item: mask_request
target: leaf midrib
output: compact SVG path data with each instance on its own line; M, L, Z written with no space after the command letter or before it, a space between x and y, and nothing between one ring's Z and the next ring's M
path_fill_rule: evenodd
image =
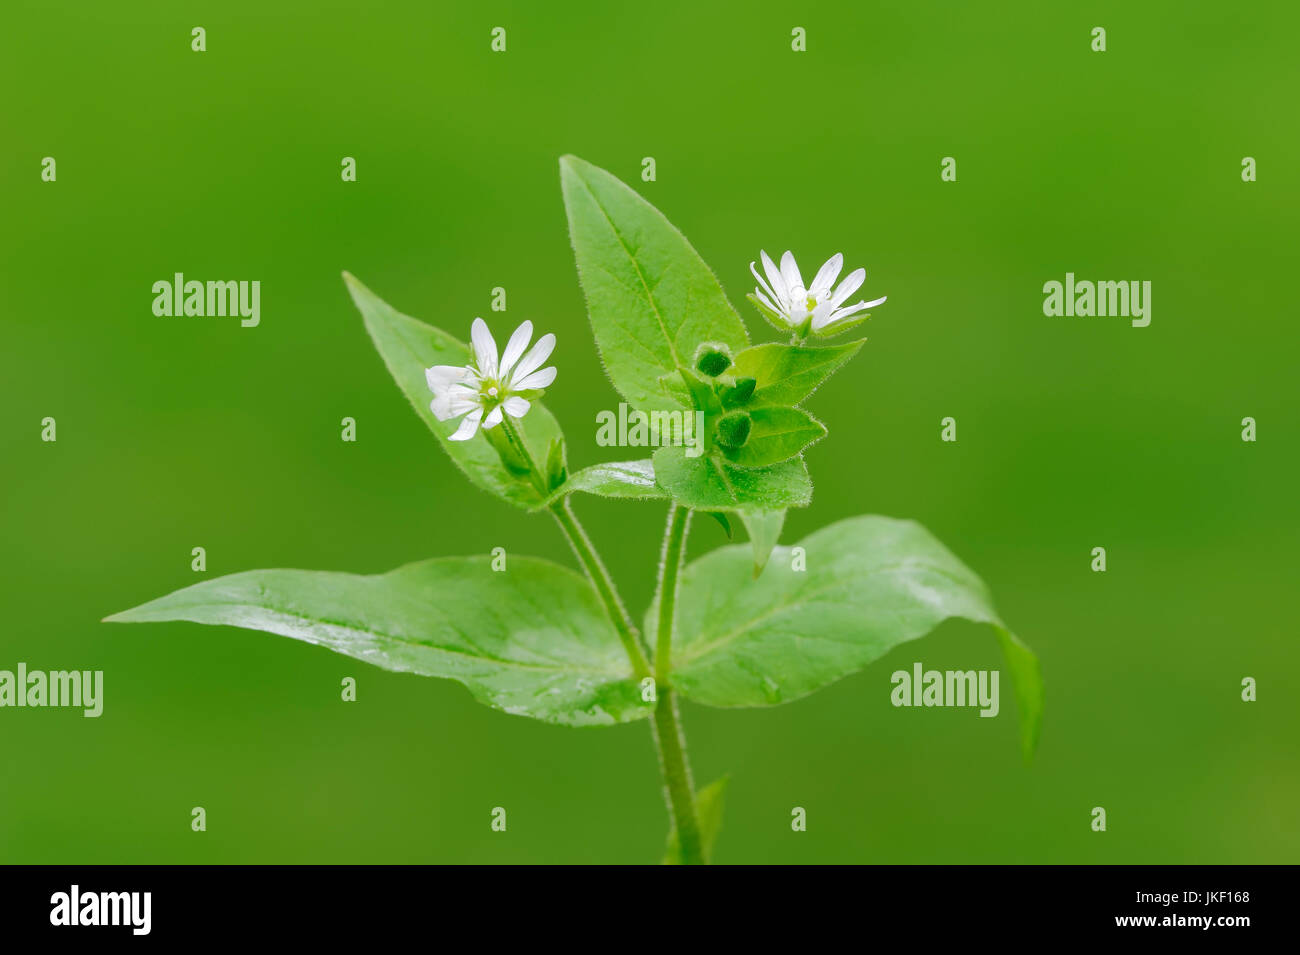
M637 257L631 250L611 217L584 177L579 173L574 176L591 198L625 253L632 264L650 305L661 332L672 356L675 368L680 368L682 363L675 346L675 339L670 335L653 293L639 264Z
M733 641L758 624L794 607L799 603L809 601L838 587L846 586L849 582L841 580L807 591L799 591L798 599L776 605L765 612L749 619L718 637L696 646L687 648L675 661L672 670L678 670L678 664L688 664ZM947 577L968 590L969 584L946 570L928 563L926 569ZM908 565L903 560L873 568L867 576L901 569ZM989 622L1001 625L996 616L989 613ZM954 616L945 612L945 617Z
M405 647L422 649L518 669L537 670L561 674L574 671L615 676L621 679L631 677L632 673L621 674L607 669L578 664L550 665L527 663L485 654L478 655L460 650L423 642L344 622L309 616L291 611L239 601L213 601L198 606L234 608L266 612L310 624L318 624L355 632L383 640L387 640ZM234 624L220 624L238 626Z

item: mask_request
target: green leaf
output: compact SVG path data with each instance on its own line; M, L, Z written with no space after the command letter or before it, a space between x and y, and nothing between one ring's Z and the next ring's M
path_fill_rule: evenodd
M111 622L188 621L260 630L319 645L385 669L453 679L465 685L477 700L504 712L567 725L604 725L635 720L649 714L622 646L589 583L574 572L546 561L511 555L503 572L494 571L487 556L442 558L413 563L376 576L297 570L254 570L205 581L105 619Z
M681 401L661 388L658 379L681 368L692 368L696 348L705 341L722 342L734 354L749 343L743 323L726 298L715 276L682 234L659 211L611 174L578 158L567 155L560 160L562 187L573 247L598 348L613 385L635 409L646 410L679 407Z
M863 516L840 521L810 535L802 542L807 570L793 570L790 548L778 546L760 580L751 580L752 556L745 546L725 546L690 564L684 571L677 609L672 684L683 696L703 704L726 707L774 705L803 697L870 664L899 644L925 635L946 619L958 617L992 625L997 631L1018 701L1022 746L1027 759L1035 745L1044 700L1037 658L1004 627L981 580L918 523L876 516Z
M499 454L482 431L469 441L452 442L447 440L460 424L458 418L440 423L429 408L432 398L424 371L434 365L466 365L470 359L468 346L439 329L397 312L346 271L343 276L371 337L391 375L452 460L474 484L518 506L532 509L542 504L543 497L526 477L505 467ZM526 417L514 422L536 463L547 462L551 442L560 437L560 429L552 414L539 402L534 402Z
M753 576L757 578L766 565L772 550L778 542L785 518L785 510L764 511L756 510L743 510L738 513L749 535L753 552Z
M641 499L665 499L670 495L656 484L653 462L647 459L633 461L601 463L575 472L544 502L548 506L572 493L582 492L609 497Z
M739 447L725 449L726 458L734 464L749 468L764 467L782 462L793 457L827 433L824 425L804 410L792 407L765 406L754 408L748 412L751 424L747 440ZM739 415L745 412L731 412Z
M812 484L802 457L797 457L767 468L741 468L708 454L689 458L682 447L663 447L654 452L653 459L657 483L684 506L704 511L737 510L776 510L806 506L811 500Z
M821 347L775 343L766 343L750 347L737 354L732 372L735 377L754 377L758 383L749 404L782 405L796 405L805 399L827 378L856 354L864 343L863 339L841 345Z
M697 791L695 795L697 822L700 830L701 844L705 861L709 861L721 826L725 800L725 793L730 777L724 776ZM664 865L678 865L682 863L680 848L675 824L670 830L665 857L663 861Z

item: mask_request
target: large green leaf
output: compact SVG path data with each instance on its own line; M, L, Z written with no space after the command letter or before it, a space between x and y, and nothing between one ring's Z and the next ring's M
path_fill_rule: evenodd
M621 462L610 462L594 465L571 474L564 483L553 492L546 503L551 504L572 493L583 492L601 496L640 499L664 499L668 497L668 493L657 485L652 461L648 459Z
M624 650L589 583L574 572L542 560L507 555L506 571L492 571L490 557L429 559L374 576L299 570L255 570L204 581L106 619L112 622L188 621L256 629L317 644L385 669L453 679L465 685L477 700L505 712L568 725L598 725L629 721L649 715L653 705L643 703Z
M755 377L756 386L749 405L796 405L810 395L825 379L855 355L865 341L864 339L842 345L822 347L776 343L764 343L750 347L737 354L731 372L735 377Z
M914 522L864 515L830 525L802 540L807 570L794 570L790 547L777 547L760 579L752 580L752 555L748 546L725 546L690 564L684 571L677 608L671 683L682 695L699 703L726 707L771 705L797 699L864 667L900 643L926 635L945 619L960 617L995 627L1016 692L1025 754L1033 752L1042 708L1042 689L1036 657L1001 624L984 583L925 529Z
M725 343L734 354L749 343L743 323L726 298L716 278L687 240L658 210L610 173L570 155L560 160L562 187L572 242L597 345L612 383L634 408L643 410L678 407L681 399L660 386L660 377L692 366L695 348L705 341Z
M708 453L691 459L679 447L664 447L654 452L653 461L657 482L685 507L703 511L774 510L805 506L811 501L812 485L802 456L765 468L744 468L735 466Z
M459 425L459 420L437 421L430 408L432 398L424 371L434 365L466 365L470 359L469 347L441 330L398 312L378 297L352 275L345 272L344 278L353 299L363 317L366 328L390 373L452 460L476 485L518 506L528 508L541 505L543 498L529 480L509 471L502 462L499 454L481 432L470 440L453 442L447 439ZM552 440L560 436L560 428L551 413L538 401L533 401L527 415L515 423L538 466L547 460Z

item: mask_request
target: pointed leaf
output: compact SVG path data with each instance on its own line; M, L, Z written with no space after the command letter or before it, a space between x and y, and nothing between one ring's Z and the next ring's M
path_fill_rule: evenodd
M757 578L766 565L772 551L778 541L785 519L786 510L742 510L738 513L749 535L753 552L754 571L753 576Z
M632 461L601 463L575 472L544 502L548 506L575 492L584 492L601 496L640 499L665 499L670 495L656 484L653 462L648 459Z
M757 384L750 405L796 405L805 399L828 377L855 355L864 343L865 339L836 346L816 347L775 343L766 343L749 347L738 354L731 373L737 377L755 377Z
M790 459L827 434L825 426L806 411L794 407L766 406L748 410L751 427L748 438L741 447L727 450L724 454L731 463L747 468L766 467Z
M430 409L432 397L424 370L434 365L466 365L470 359L469 347L441 330L397 312L346 271L343 276L353 299L363 317L367 331L396 382L452 460L474 484L520 507L537 507L543 498L529 480L507 468L483 431L468 441L449 442L448 438L460 424L458 418L440 423ZM515 424L537 465L546 463L551 442L560 437L560 428L550 412L540 402L534 401L526 416Z
M749 343L743 323L726 298L716 278L687 240L658 210L610 173L570 155L560 159L563 193L575 255L597 344L611 382L633 407L641 410L680 407L680 398L661 389L659 378L691 366L696 347L706 341L724 342L734 354Z
M299 570L256 570L205 581L106 619L111 622L191 621L260 630L320 645L385 669L453 679L465 685L477 700L504 712L567 725L604 725L642 718L649 713L622 646L589 583L576 573L545 561L511 555L505 572L493 571L487 557L457 557L426 560L373 576Z
M1043 701L1037 658L1004 627L981 580L918 523L876 516L863 516L834 523L802 541L807 570L794 570L789 548L778 546L760 580L751 580L752 556L745 546L725 546L690 564L683 573L673 651L673 686L687 699L722 707L773 705L799 698L865 667L900 643L922 637L948 618L960 617L995 627L1018 700L1022 747L1027 758L1036 742Z

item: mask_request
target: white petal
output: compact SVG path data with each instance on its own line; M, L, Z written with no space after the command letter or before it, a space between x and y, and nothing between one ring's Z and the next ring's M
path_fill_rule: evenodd
M556 339L554 334L549 333L539 338L531 349L519 362L515 368L511 377L510 390L525 390L519 383L521 380L527 377L544 363L550 356L555 346Z
M530 402L518 396L511 396L504 401L502 405L506 413L515 418L522 418L530 408Z
M780 308L770 299L765 296L761 290L756 289L756 297L767 307L775 313L783 317L788 318L784 310Z
M778 299L769 283L758 273L755 263L751 261L750 268L752 273L760 285L756 290L757 293L765 293L768 298L773 300Z
M455 366L437 365L426 369L426 380L431 391L437 393L463 380L467 375L467 370L462 366Z
M443 421L468 413L478 406L478 391L463 384L455 384L436 393L430 405L431 410L438 420Z
M499 377L503 379L508 378L510 370L518 360L527 347L532 336L533 328L531 321L526 320L515 330L508 342L500 361Z
M882 303L887 300L887 296L871 301L862 301L846 307L815 316L812 323L812 329L818 331L839 323L848 318Z
M831 308L837 308L863 284L866 274L865 269L859 268L850 273L843 281L835 291L830 301Z
M456 432L449 436L449 440L458 441L470 440L477 432L483 413L481 408L477 408L463 419Z
M787 250L782 256L781 263L781 274L786 285L787 297L797 288L805 290L803 280L792 252Z
M498 425L502 420L503 417L502 406L497 406L483 419L482 426L485 430L490 429Z
M843 255L837 252L820 268L808 290L810 294L819 298L830 289L841 272L843 264Z
M764 250L760 252L760 258L772 289L775 293L776 300L782 302L788 301L788 289L781 272Z
M475 318L471 328L471 338L477 370L484 378L497 378L497 363L498 355L496 343L485 322L480 318Z
M547 388L555 379L557 372L555 366L551 366L531 374L512 384L512 390L523 391Z

